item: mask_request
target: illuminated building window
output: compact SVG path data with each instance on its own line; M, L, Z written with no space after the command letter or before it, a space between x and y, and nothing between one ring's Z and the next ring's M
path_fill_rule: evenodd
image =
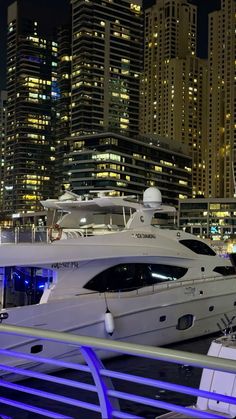
M165 165L168 166L173 166L173 163L167 161L161 160L160 162Z
M141 6L137 4L133 3L131 3L130 6L130 8L134 13L139 14L141 13Z
M84 147L85 143L84 141L76 141L75 143L74 141L73 147L75 150L80 149Z

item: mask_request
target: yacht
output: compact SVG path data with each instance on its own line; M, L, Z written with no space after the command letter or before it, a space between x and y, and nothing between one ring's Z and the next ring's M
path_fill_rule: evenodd
M236 373L234 372L221 371L217 369L203 368L199 386L199 390L205 391L217 396L221 395L235 398L236 394L236 387L235 385ZM207 355L216 358L221 358L224 360L236 360L236 341L235 326L232 326L235 318L234 315L230 320L226 314L219 324L219 328L223 332L222 336L215 337L211 342L208 350ZM236 414L236 405L224 400L211 399L206 397L198 396L195 404L189 407L192 409L195 417L197 412L200 414L212 415L210 417L234 419ZM156 419L171 419L176 418L181 419L185 419L186 415L172 411L169 412L156 417Z
M228 396L235 397L236 393L235 382L236 374L227 372L217 371L207 369L203 369L199 389L213 393L221 394ZM236 336L234 332L231 332L215 339L211 343L208 354L210 356L232 360L236 361ZM236 412L236 405L230 403L199 397L197 399L196 408L201 411L213 414L221 414L228 418L235 418Z
M235 314L236 298L236 279L235 268L229 259L222 258L203 240L185 232L163 225L176 215L175 208L163 205L160 191L156 188L149 188L144 192L142 202L138 202L133 196L123 197L112 196L112 192L99 191L96 196L79 196L67 190L59 199L48 199L41 202L51 215L53 225L48 231L47 240L30 243L0 243L1 305L0 316L9 324L67 332L84 335L151 345L163 345L212 333L217 330L217 324L224 314L232 318ZM36 353L44 357L51 357L75 362L79 351L71 346L53 345L49 342L15 336L10 336L3 333L1 337L1 348L13 349L25 353ZM8 361L19 365L20 360Z

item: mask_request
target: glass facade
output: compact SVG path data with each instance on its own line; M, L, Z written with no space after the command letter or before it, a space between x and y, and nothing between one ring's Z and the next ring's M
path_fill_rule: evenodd
M5 91L1 91L0 94L0 211L2 211L3 197L3 189L4 185L3 181L4 169L4 151L5 143L6 129L7 113L6 108L7 110L7 92Z
M15 2L8 9L7 67L7 90L8 94L7 115L7 128L5 144L4 183L4 201L3 210L7 216L15 212L24 212L41 210L40 200L51 195L53 188L53 182L55 151L52 128L52 114L53 102L57 96L56 82L57 60L57 44L40 35L37 21L32 20L25 17L25 12L20 3Z
M56 102L56 117L55 140L55 170L56 174L55 183L55 194L60 195L61 184L66 183L67 176L62 171L64 155L68 150L68 143L67 139L70 134L71 114L71 37L71 25L63 25L59 27L57 35L58 47L58 63L57 74L59 93Z
M133 139L112 133L105 133L79 137L70 139L70 153L66 156L65 164L73 191L79 194L86 194L91 190L112 189L114 195L124 195L128 193L141 195L146 188L151 186L155 186L159 188L162 194L163 202L168 202L177 206L179 197L191 197L191 157L181 152L168 149L168 145L157 143Z
M204 199L198 198L200 199L194 199L180 200L179 205L179 227L184 229L187 231L202 237L211 239L216 241L217 240L224 241L233 238L234 240L236 233L236 198L229 199L225 198L212 198Z
M141 0L130 1L126 0L72 0L72 110L71 131L72 135L88 134L106 130L110 130L133 136L138 133L139 107L139 91L140 75L142 68L143 41L142 4Z

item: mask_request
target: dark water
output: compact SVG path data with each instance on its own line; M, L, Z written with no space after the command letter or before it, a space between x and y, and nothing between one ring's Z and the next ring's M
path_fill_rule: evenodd
M198 387L201 375L201 369L158 361L133 357L121 356L103 363L110 369L161 380L176 383L187 386ZM38 406L56 412L73 417L75 419L100 419L100 414L77 408L48 399L40 399L39 397L1 388L1 396ZM118 390L137 394L155 399L182 405L191 405L197 400L193 397L145 386L141 388L139 384L121 382L117 380L113 380L114 387ZM62 385L46 382L40 382L35 379L26 379L18 384L64 395L72 398L76 398L97 404L97 395L90 393L86 393L81 390L67 387L66 389ZM211 342L215 335L167 346L168 348L197 353L206 354ZM135 404L127 401L121 401L120 404L122 411L135 414L143 417L147 419L153 419L166 411L139 404ZM38 419L43 418L43 416L33 413L20 410L0 403L0 418L6 419L4 415L11 419ZM78 380L78 376L83 381L93 384L88 374L69 370L63 370L54 375L69 379Z

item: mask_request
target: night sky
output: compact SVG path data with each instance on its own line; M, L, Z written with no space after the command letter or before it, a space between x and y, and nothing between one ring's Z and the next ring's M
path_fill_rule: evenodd
M44 19L45 29L51 29L61 23L65 22L66 16L65 9L68 13L68 9L70 6L70 0L23 0L28 3L28 7L33 11L36 7L41 8L39 12ZM198 32L198 56L205 58L207 57L207 27L208 13L220 7L220 0L190 0L188 1L199 6L198 11L198 23L199 27ZM7 7L15 0L0 0L0 90L4 88L5 84L5 56L6 34ZM154 0L144 0L145 7L150 6L156 1Z
M62 23L67 23L69 16L70 4L70 0L23 0L27 5L29 12L33 14L36 9L39 14L44 25L43 30L49 33L57 26ZM0 0L0 90L5 87L5 52L6 38L7 16L7 8L10 4L14 3L14 0Z

